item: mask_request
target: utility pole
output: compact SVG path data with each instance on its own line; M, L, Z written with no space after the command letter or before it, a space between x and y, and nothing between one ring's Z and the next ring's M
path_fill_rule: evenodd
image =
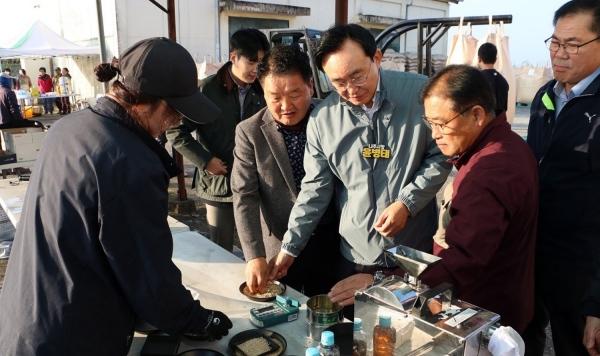
M175 6L175 0L168 0L167 10L168 22L168 28L169 38L174 41L176 41L176 27Z
M106 51L106 47L104 30L103 17L101 0L96 0L96 7L98 27L98 31L100 51L101 63L111 62L107 59ZM104 82L103 85L104 89L104 93L108 93L108 82Z
M166 9L160 4L155 0L148 0L160 9L167 14L168 24L168 35L170 40L176 41L176 27L175 0L168 0ZM178 187L178 197L180 201L187 201L187 194L185 186L185 179L184 174L183 159L182 155L173 148L172 149L172 155L175 160L178 167L180 168L180 172L177 177Z
M177 165L180 169L180 172L177 177L178 187L178 196L180 201L187 201L187 194L185 185L185 181L183 159L182 155L173 148L172 149L172 154L175 160ZM175 4L175 0L168 0L168 14L168 28L169 38L174 41L176 41L176 27Z
M348 0L335 0L335 25L343 25L348 23Z

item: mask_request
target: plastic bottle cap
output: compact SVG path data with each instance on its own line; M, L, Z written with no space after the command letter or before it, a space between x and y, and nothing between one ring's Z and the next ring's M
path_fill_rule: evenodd
M362 330L362 319L358 318L354 318L353 329L353 331L358 331Z
M330 331L323 331L321 334L321 344L324 346L333 346L334 344L334 333Z
M383 327L390 327L391 325L391 317L388 315L380 315L379 318L379 325Z
M305 356L319 356L320 354L319 349L315 347L311 347L307 349L306 348Z

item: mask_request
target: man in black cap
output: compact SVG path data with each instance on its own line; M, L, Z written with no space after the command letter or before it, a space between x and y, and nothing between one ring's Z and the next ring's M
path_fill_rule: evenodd
M167 220L168 180L177 174L176 164L155 138L185 118L202 124L218 114L218 109L198 91L196 66L190 54L178 44L165 38L152 38L137 43L123 53L119 63L104 63L96 68L96 76L104 83L121 74L112 84L110 92L91 109L79 111L60 121L49 132L30 180L4 284L0 294L0 348L2 355L124 355L128 353L136 320L142 320L172 335L191 333L209 338L221 338L233 325L223 312L203 308L182 285L180 272L171 260L173 244Z
M198 125L184 118L182 125L175 129L167 132L167 137L172 142L173 147L197 167L192 186L206 205L207 217L211 239L230 252L233 248L234 224L232 197L230 185L230 169L233 164L233 153L236 125L241 121L252 116L265 106L262 89L256 80L258 63L270 47L265 35L257 29L243 29L234 33L230 39L230 60L214 75L206 79L202 84L202 92L222 110L222 114L210 125ZM195 130L198 140L191 135Z

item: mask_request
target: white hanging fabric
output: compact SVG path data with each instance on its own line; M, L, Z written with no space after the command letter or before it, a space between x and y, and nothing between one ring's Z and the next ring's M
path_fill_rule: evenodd
M471 23L467 24L467 26L463 26L463 18L461 15L457 34L454 35L451 40L451 44L448 57L445 65L456 64L471 64L473 56L476 55L477 45L478 42L476 38L472 36Z
M509 43L509 37L504 32L504 23L502 22L498 25L493 25L492 20L492 16L489 16L489 31L486 39L480 42L476 49L478 49L481 44L488 42L493 44L496 46L498 51L497 60L494 67L498 72L502 74L509 84L509 88L506 113L508 122L512 124L515 115L516 103L516 80L510 58ZM475 66L477 66L478 61L477 51L472 58Z
M539 88L552 79L552 72L550 68L546 66L534 65L525 62L519 67L513 67L516 80L516 102L521 103L530 104L532 101Z

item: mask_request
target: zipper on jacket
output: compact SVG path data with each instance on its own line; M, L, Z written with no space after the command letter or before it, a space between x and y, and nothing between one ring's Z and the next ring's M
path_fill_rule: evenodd
M371 194L371 199L375 208L375 211L377 211L377 201L376 197L374 177L375 173L375 166L376 162L375 159L370 159L366 158L368 164L370 168L369 175L369 182ZM366 144L375 144L379 141L376 135L375 123L373 119L375 115L373 115L373 118L369 119L365 112L361 113L369 120L369 137Z
M560 114L559 115L555 115L554 124L554 125L551 129L550 135L548 139L548 142L547 147L544 151L538 162L538 166L542 166L541 165L546 155L550 148L556 127L558 123ZM568 101L563 107L561 111L562 114L566 108L571 105L572 102L579 98L594 96L594 94L583 94L578 96L577 96ZM588 118L589 123L591 124L591 118ZM549 122L551 120L548 120L548 124Z

